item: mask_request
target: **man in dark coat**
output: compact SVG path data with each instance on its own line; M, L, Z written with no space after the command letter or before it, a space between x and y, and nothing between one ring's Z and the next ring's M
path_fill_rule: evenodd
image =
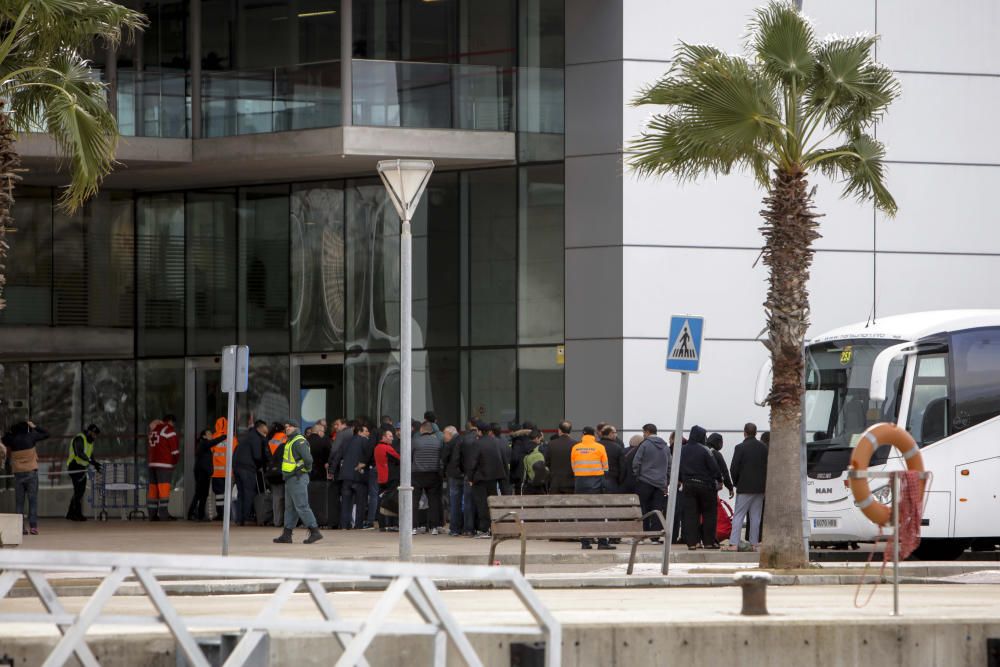
M761 522L766 484L768 456L768 447L756 438L757 428L754 423L747 423L744 428L745 440L735 447L730 471L737 493L733 519L733 525L730 537L730 549L737 549L745 515L749 515L750 530L749 541L755 547L759 544Z
M331 454L329 470L341 484L341 513L339 525L341 529L360 528L364 527L366 516L368 493L366 463L370 459L372 448L369 440L370 432L366 424L360 423L353 428L354 436L339 450Z
M461 435L457 448L459 470L464 478L470 478L474 461L477 453L479 439L487 428L485 422L470 419L467 425L467 430ZM471 484L465 483L463 494L463 534L469 536L475 535L477 527L477 510Z
M490 518L488 508L488 496L497 495L498 486L506 481L509 473L510 448L501 438L502 428L496 423L489 425L484 436L478 440L470 469L466 472L467 482L472 488L478 519L476 538L489 537Z
M545 464L549 471L549 493L554 494L573 494L575 490L575 479L571 464L571 457L572 449L576 442L571 436L572 424L566 420L558 425L559 436L550 441L545 452Z
M718 489L723 479L714 457L706 443L706 431L699 426L693 426L690 432L688 442L682 445L679 476L684 491L683 496L684 507L683 526L684 537L689 549L715 549L717 517Z

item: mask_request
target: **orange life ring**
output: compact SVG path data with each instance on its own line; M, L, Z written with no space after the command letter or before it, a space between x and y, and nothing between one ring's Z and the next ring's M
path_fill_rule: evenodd
M907 431L891 423L879 423L868 428L862 435L851 456L850 469L860 471L867 470L874 452L880 445L891 445L899 451L906 463L907 469L911 471L924 471L923 463L917 443ZM888 524L891 519L891 511L889 507L877 501L872 494L867 478L860 477L848 479L856 505L871 521L880 526ZM920 481L920 493L923 494L923 481Z

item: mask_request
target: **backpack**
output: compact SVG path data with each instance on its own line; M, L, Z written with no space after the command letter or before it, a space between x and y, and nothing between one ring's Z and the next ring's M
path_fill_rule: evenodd
M265 465L264 472L264 476L266 481L271 484L279 484L283 482L283 474L281 469L286 442L282 442L268 459Z
M544 454L540 451L540 447L535 447L531 452L524 457L523 461L524 477L524 481L534 486L539 486L544 484L547 480L548 474L544 464Z

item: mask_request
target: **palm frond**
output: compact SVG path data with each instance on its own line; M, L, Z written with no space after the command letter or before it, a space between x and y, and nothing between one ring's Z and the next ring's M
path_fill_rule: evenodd
M901 87L891 70L873 61L872 50L878 39L872 36L858 36L825 41L817 50L817 65L814 71L806 104L812 110L821 110L827 125L849 136L855 136L866 131L882 116L887 108L900 94Z
M790 1L773 1L766 6L757 9L750 24L750 35L748 46L767 74L787 86L795 85L800 91L811 76L815 65L814 53L816 40L812 26Z
M23 75L5 82L2 92L8 96L11 104L12 120L19 131L37 130L34 125L41 121L71 165L71 179L62 196L62 204L69 209L75 208L95 193L101 181L110 171L113 165L118 134L116 121L107 106L105 85L96 79L87 62L74 51L64 50L53 58L48 67L25 70Z
M868 135L861 134L852 139L849 143L835 148L819 150L807 157L807 164L818 166L824 174L832 179L842 181L844 185L843 196L854 198L861 202L874 201L876 207L891 216L896 214L897 204L885 185L885 145Z
M641 175L672 173L682 179L692 178L703 173L729 173L735 166L748 167L755 175L761 173L761 160L766 163L781 129L775 90L772 83L743 58L724 54L714 48L683 44L678 51L678 56L667 75L657 83L643 91L634 103L638 105L652 104L670 106L669 112L653 117L644 133L630 145L630 163Z

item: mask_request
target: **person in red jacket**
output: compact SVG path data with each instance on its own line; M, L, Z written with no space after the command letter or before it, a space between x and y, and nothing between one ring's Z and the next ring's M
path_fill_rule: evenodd
M390 428L383 428L380 440L376 446L373 454L377 475L377 480L381 494L398 487L400 476L399 464L400 456L394 445L394 431ZM381 531L397 529L397 517L381 515L379 519Z
M150 425L148 435L148 449L147 458L149 475L148 480L147 508L150 521L173 520L168 513L168 507L174 468L177 464L180 456L178 435L175 429L175 416L169 413L160 420L154 420Z

